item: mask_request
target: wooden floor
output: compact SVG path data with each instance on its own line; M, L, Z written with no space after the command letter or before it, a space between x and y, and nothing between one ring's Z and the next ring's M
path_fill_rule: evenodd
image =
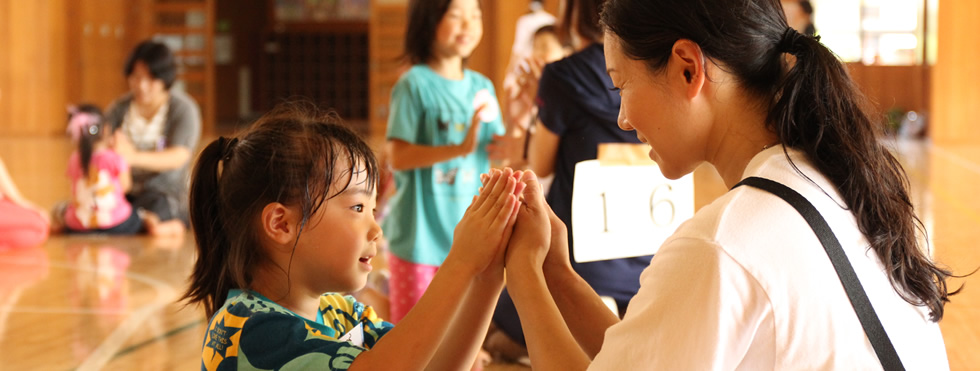
M175 301L182 292L194 257L193 242L190 237L175 241L155 241L145 237L120 237L106 238L53 236L42 247L0 251L0 370L85 370L108 369L170 370L198 368L204 327L203 314L197 307L185 307ZM980 200L976 192L980 183L980 147L942 147L919 143L905 143L897 146L912 180L914 201L928 228L935 257L961 275L980 267ZM69 183L64 174L70 149L65 138L0 138L0 154L24 194L47 208L68 197ZM967 283L965 289L948 304L942 326L952 370L980 369L980 280L979 274L950 282L954 288ZM527 369L516 365L497 364L491 370Z

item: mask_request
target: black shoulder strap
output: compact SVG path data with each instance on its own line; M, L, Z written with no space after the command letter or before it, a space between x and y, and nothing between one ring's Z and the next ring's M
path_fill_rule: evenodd
M732 188L746 185L767 191L781 198L790 204L803 216L819 239L831 261L865 332L869 339L884 370L905 370L893 346L852 267L839 242L826 221L812 204L796 191L780 183L768 179L756 177L748 177Z

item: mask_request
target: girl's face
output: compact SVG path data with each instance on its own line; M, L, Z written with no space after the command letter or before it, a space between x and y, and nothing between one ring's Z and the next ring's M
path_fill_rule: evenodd
M434 55L438 58L449 58L456 57L465 58L469 56L480 42L483 33L482 16L478 0L452 0L437 28L433 45Z
M128 85L136 103L142 105L154 105L163 101L166 97L166 92L165 83L151 74L149 69L143 61L138 61L134 64L132 72L127 78Z
M315 215L311 216L294 252L293 261L293 274L305 286L317 294L328 292L344 292L360 290L366 284L367 276L372 269L371 260L377 253L377 243L382 235L381 228L375 220L376 190L369 190L366 171L361 171L352 176L345 191L324 203ZM346 175L339 175L330 190L331 194L337 193ZM345 163L338 162L338 169L346 169Z
M697 112L692 100L686 96L683 71L675 71L672 60L663 71L653 72L645 62L632 59L624 54L618 37L607 32L604 38L606 66L613 83L622 97L618 123L623 130L635 130L638 138L651 146L649 157L657 162L663 175L670 179L677 179L693 171L703 160L704 149L709 138L710 121L703 120L703 114Z
M558 38L554 33L541 33L533 38L532 57L537 60L543 61L549 63L559 60L565 57L565 51Z

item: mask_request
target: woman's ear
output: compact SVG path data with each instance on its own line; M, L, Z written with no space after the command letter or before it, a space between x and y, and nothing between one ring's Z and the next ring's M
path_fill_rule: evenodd
M291 249L299 230L299 213L296 211L278 202L274 202L266 205L263 209L261 215L261 224L262 232L266 238L280 246L287 246Z
M674 45L668 63L667 73L669 77L668 81L679 82L683 85L683 88L686 98L691 99L700 94L706 79L705 65L705 58L698 44L690 40L684 39L679 39Z

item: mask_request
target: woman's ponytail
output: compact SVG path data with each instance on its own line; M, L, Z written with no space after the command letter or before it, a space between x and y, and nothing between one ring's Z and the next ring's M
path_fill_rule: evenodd
M833 182L882 264L897 292L909 303L929 307L932 321L942 319L944 305L948 300L946 280L952 273L934 264L919 247L918 233L926 231L915 214L909 195L909 181L899 162L879 140L885 129L867 113L871 111L867 100L850 78L844 66L831 51L819 43L819 38L804 36L788 27L775 48L777 52L790 54L795 60L776 89L768 121L771 129L777 134L784 145L804 151L817 168Z

